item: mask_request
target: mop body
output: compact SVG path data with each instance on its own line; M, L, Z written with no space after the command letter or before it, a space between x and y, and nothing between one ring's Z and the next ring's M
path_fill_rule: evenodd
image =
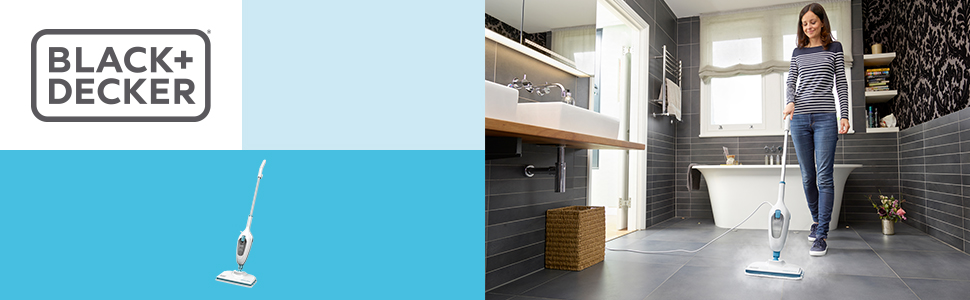
M243 271L232 270L228 270L221 273L215 279L218 281L245 287L250 288L256 283L256 277Z
M798 280L802 278L803 272L799 266L787 263L783 260L779 258L785 244L789 230L790 218L790 214L784 202L785 180L788 137L790 130L790 120L786 118L785 123L784 145L781 164L781 179L779 185L778 201L769 209L769 224L768 237L769 247L773 252L773 259L766 261L755 262L747 266L745 270L745 275L764 277L788 279Z
M762 261L749 264L745 270L745 274L752 276L787 279L792 279L797 280L803 278L803 272L799 266L788 264L782 260L775 261L770 259L769 261Z
M250 213L248 217L247 224L244 230L240 232L235 249L236 261L238 265L238 270L230 270L220 273L215 279L219 281L235 285L251 288L256 282L256 277L243 271L243 267L247 260L251 250L254 239L251 230L251 226L253 218L253 212L255 205L256 196L258 192L259 184L266 161L264 159L258 173L256 188Z

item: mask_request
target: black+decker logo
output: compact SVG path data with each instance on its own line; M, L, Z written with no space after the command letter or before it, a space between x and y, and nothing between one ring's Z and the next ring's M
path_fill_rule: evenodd
M207 36L199 30L183 29L49 29L39 31L32 40L32 112L39 120L47 122L193 122L203 120L211 109L210 74L210 44Z

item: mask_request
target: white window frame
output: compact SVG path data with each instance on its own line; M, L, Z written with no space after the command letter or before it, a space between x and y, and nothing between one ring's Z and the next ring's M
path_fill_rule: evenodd
M764 123L759 124L731 125L711 125L711 98L710 83L701 82L701 104L700 137L726 137L749 136L771 136L784 134L782 119L783 103L786 91L782 88L786 78L782 78L782 73L772 73L762 76L762 110ZM844 68L848 86L848 95L849 123L853 125L852 103L853 105L851 74L850 68ZM855 133L855 129L850 126L849 134ZM836 107L838 108L838 97L836 96Z

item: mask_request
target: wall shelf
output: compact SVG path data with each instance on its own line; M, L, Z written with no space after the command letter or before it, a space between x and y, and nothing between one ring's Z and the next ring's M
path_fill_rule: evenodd
M897 95L897 90L889 90L887 91L865 91L866 104L879 103L887 102Z
M864 55L864 66L868 67L873 66L882 66L889 65L891 61L893 61L896 56L895 52L889 52L891 53L869 54Z
M564 145L569 148L588 149L642 150L645 150L645 145L638 143L589 135L573 132L537 126L521 123L485 117L485 136L496 136L517 137L522 138L522 142L536 144L547 144Z

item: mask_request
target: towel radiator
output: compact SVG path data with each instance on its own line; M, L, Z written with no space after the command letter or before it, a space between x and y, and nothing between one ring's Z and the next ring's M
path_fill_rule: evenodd
M671 79L676 81L678 86L682 87L682 61L674 59L673 55L667 50L667 46L663 44L662 51L662 55L652 57L656 59L662 59L661 93L660 98L650 101L656 104L661 105L662 109L662 113L653 113L653 117L662 116L672 116L672 114L668 113L667 95L666 86L667 86L666 79L668 75L673 75L676 77ZM673 123L673 119L671 119L671 123Z

